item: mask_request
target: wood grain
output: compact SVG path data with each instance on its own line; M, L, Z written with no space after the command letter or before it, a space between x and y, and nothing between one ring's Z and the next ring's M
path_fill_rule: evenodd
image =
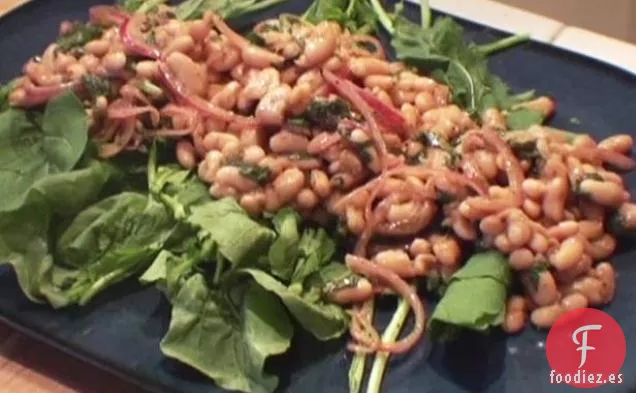
M0 0L0 17L1 17L7 14L13 10L33 0Z
M0 393L143 393L147 392L112 375L91 365L82 362L56 349L24 335L1 323L0 324Z

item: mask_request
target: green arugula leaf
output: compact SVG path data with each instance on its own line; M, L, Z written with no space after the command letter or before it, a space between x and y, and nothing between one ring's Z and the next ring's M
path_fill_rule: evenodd
M186 220L189 224L202 229L217 244L219 252L234 266L257 260L259 256L267 253L268 248L274 239L275 235L273 231L251 219L235 200L231 198L210 202L192 207L191 213Z
M223 389L254 393L271 393L279 383L277 377L265 373L263 369L265 362L269 357L283 353L289 348L293 331L285 310L274 295L253 284L246 288L241 302L236 306L223 296L209 289L203 276L198 273L188 279L178 293L172 300L173 308L169 330L161 342L161 350L167 356L178 360L195 368L214 380Z
M272 244L268 253L268 258L272 273L276 276L285 281L289 281L294 273L294 269L298 258L300 236L298 228L301 218L292 208L287 208L280 211L271 219L275 230L278 235L276 239Z
M252 14L288 0L236 0L232 1L224 0L186 0L178 5L175 9L176 17L181 20L190 20L202 18L204 12L209 10L215 12L225 19L231 19Z
M3 187L0 193L0 211L8 211L20 206L29 188L39 179L51 174L69 171L77 164L85 150L88 138L88 125L86 113L80 100L74 94L67 94L52 100L47 106L43 116L15 109L10 109L0 113L0 183Z
M511 274L508 262L503 254L495 251L489 251L473 255L462 268L452 276L443 297L437 305L430 320L429 335L435 340L451 340L460 329L467 329L484 332L495 326L501 325L504 321L507 293L511 278Z
M0 113L10 108L9 99L9 97L15 86L15 81L12 81L3 86L4 85L0 85Z
M68 228L58 239L56 261L51 290L46 290L45 295L54 306L61 307L73 304L84 305L105 288L123 280L147 268L177 230L176 224L164 206L142 194L129 192L124 192L102 200L81 212L72 222Z
M28 191L19 207L11 211L0 211L0 264L10 264L14 267L21 287L26 296L37 302L43 301L42 285L48 282L53 269L53 258L50 238L55 222L62 222L73 217L82 209L96 200L106 185L115 175L116 171L107 164L93 162L89 167L71 172L50 175L37 180Z
M544 121L544 117L541 113L523 108L512 110L513 111L508 111L506 115L506 120L508 129L513 130L527 130L530 126L538 124L542 124Z
M273 293L280 298L289 311L304 329L313 334L317 339L325 341L339 337L345 332L348 326L348 317L345 311L339 306L304 296L295 292L265 272L255 269L243 269L239 271L248 274L264 289Z
M304 231L302 236L298 245L299 254L299 258L292 278L292 282L297 283L302 283L309 276L317 272L323 267L331 262L332 258L335 253L336 245L325 230L321 228L317 229L309 228Z
M117 3L121 8L130 13L146 13L153 12L160 5L168 2L168 0L119 0Z
M368 0L315 0L303 15L303 19L307 20L308 22L316 24L323 21L333 21L337 22L351 31L358 33L368 33L374 31L377 25L377 17L371 5Z

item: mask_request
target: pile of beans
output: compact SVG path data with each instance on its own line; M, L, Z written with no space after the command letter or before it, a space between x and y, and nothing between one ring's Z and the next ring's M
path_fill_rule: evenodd
M605 304L614 297L616 272L609 261L617 241L604 225L609 214L619 214L625 228L636 228L636 211L620 175L608 167L629 170L635 165L628 157L634 144L630 135L618 135L597 143L588 136L566 137L564 133L544 126L505 134L506 113L491 109L484 113L478 123L466 112L451 103L450 88L397 62L388 60L380 43L373 37L352 34L331 21L314 25L287 15L258 24L250 40L232 31L218 16L207 12L201 20L176 21L168 7L152 16L134 15L135 37L161 52L160 59L139 60L126 49L118 24L103 20L104 33L74 52L64 53L51 44L42 57L29 61L10 98L13 105L31 105L34 88L64 86L89 74L110 79L118 93L115 98L102 96L88 103L93 135L100 141L117 145L103 155L115 155L123 148L141 149L143 140L158 136L175 137L177 160L185 168L196 170L214 197L234 197L249 214L256 215L292 206L305 216L319 220L336 214L350 232L361 239L357 254L365 256L374 246L372 237L398 238L409 246L370 252L373 261L406 279L435 276L447 279L462 265L462 242L479 242L505 253L525 290L510 297L504 330L518 332L529 318L538 327L548 327L567 310ZM303 123L304 116L315 103L332 104L344 100L326 80L325 71L354 82L402 120L402 133L382 132L387 157L382 158L370 127L358 111L347 104L348 115L338 117L332 126ZM213 108L216 115L205 115L162 91L157 98L141 88L146 81L165 89L161 67L165 65L191 99ZM547 115L555 108L552 100L542 97L526 105ZM440 213L449 234L427 234ZM349 291L347 296L333 297L342 303L365 298ZM64 22L60 33L68 34L74 25ZM373 292L367 281L361 281L360 291ZM394 164L383 168L381 158Z

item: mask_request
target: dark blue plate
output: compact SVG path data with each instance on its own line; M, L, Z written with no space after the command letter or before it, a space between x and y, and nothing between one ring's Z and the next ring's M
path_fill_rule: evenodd
M21 293L11 269L0 269L0 316L16 327L86 360L108 369L154 391L170 393L208 393L221 391L213 383L196 373L163 357L159 349L159 342L168 325L169 307L155 289L142 289L134 282L125 283L110 291L86 308L55 311L46 306L31 304ZM430 346L426 341L409 354L392 359L383 391L395 393L418 392L450 393L471 392L575 392L576 388L550 384L549 369L544 350L545 333L528 328L521 335L508 337L500 333L489 337L468 336L453 344ZM498 56L491 61L492 69L517 90L533 89L557 98L559 112L553 122L556 126L588 132L600 139L618 132L634 134L636 126L636 78L609 66L541 44L532 43ZM34 54L39 54L56 35L59 24L63 19L86 19L88 7L107 0L38 0L0 20L0 81L6 81L17 75L25 61ZM350 359L341 342L322 344L305 337L296 337L293 352L267 365L281 376L281 392L347 392L347 373ZM624 249L613 259L620 273L617 299L605 310L617 320L624 330L627 342L627 357L623 366L624 384L602 386L596 391L617 393L636 391L636 253L631 245L632 252ZM502 36L498 32L466 22L466 34L478 43ZM267 13L302 11L308 1L296 1ZM628 177L630 190L636 191L636 177ZM391 314L390 307L380 315L386 320ZM408 6L408 12L415 17L416 9ZM580 125L572 124L571 117L580 120Z

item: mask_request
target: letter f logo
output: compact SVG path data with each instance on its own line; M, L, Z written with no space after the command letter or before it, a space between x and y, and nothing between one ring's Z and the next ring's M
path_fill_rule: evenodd
M602 325L598 324L599 325L588 325L582 326L573 332L572 339L575 344L580 345L577 349L577 351L581 351L581 362L578 368L580 368L585 364L586 360L587 351L591 350L595 350L595 348L587 345L588 331L593 330L601 330ZM582 332L582 343L577 339L577 335Z

